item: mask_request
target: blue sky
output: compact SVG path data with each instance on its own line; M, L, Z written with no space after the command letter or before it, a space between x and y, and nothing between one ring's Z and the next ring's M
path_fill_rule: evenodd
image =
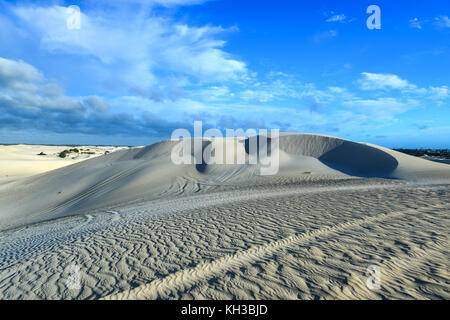
M194 120L202 120L205 127L224 129L251 128L327 134L357 141L373 143L389 147L415 147L450 148L450 4L447 0L419 1L314 1L194 0L8 1L0 1L0 143L109 144L142 145L169 138L173 130L180 128L192 129ZM374 4L381 8L381 30L369 30L366 25L368 6ZM66 8L76 4L81 10L80 29L68 29L67 20L72 13Z

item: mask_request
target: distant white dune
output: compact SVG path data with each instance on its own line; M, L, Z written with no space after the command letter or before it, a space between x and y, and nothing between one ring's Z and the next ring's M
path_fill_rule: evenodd
M20 144L18 145L0 145L0 185L12 181L29 176L46 172L105 154L105 152L112 152L123 149L125 147L95 146L85 146L81 147L67 146L35 145L28 145ZM78 153L73 152L68 154L64 159L59 156L62 151L79 148L80 149Z
M192 193L215 186L237 184L259 178L257 169L258 165L207 165L201 169L195 165L174 165L170 159L171 151L178 141L164 141L147 147L126 149L95 158L72 164L52 171L22 179L0 186L0 230L40 222L78 213L83 213L120 204ZM278 176L303 176L307 178L352 177L374 177L400 179L411 181L437 179L445 181L450 179L450 166L421 159L373 145L358 143L328 136L308 134L281 133L280 138L280 168ZM248 155L242 138L235 138L238 152ZM45 161L45 165L60 166L61 162L55 165L53 160ZM38 156L34 155L31 160L35 160ZM9 163L14 164L13 158Z

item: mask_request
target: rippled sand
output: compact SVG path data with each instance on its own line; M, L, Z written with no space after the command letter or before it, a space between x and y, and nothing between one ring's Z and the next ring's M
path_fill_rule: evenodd
M121 171L109 179L99 181L85 193L61 203L42 220L34 218L27 223L0 231L0 299L317 299L450 299L449 243L450 211L450 184L434 179L421 180L364 178L342 174L307 172L306 166L297 171L281 171L278 176L260 177L249 175L244 179L229 179L249 172L233 169L228 177L222 173L213 178L207 174L188 183L179 176L165 189L156 189L158 197L142 196L109 201L103 190L115 192L113 186L122 185L121 191L128 190L122 179L132 184L140 177L148 177L145 170L135 177L131 171ZM369 266L380 267L380 288L369 289L367 282L370 276L366 271ZM31 181L43 181L81 169L85 162ZM90 207L96 198L106 202L99 208ZM67 211L73 205L81 210ZM441 176L445 176L447 168L443 167ZM99 164L100 158L89 161Z
M413 185L375 180L347 180L299 186L289 178L289 183L278 189L273 186L214 193L164 201L89 216L75 217L5 233L1 236L0 257L2 262L0 289L2 298L60 299L65 298L89 299L102 297L124 299L319 299L387 298L391 299L450 298L449 287L449 185ZM377 264L381 269L381 289L372 291L367 288L366 268ZM80 266L81 290L70 290L66 286L71 264Z

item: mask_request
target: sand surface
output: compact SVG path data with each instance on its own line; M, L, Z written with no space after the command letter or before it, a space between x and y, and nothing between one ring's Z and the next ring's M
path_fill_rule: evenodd
M259 176L260 165L175 165L170 160L170 152L177 141L166 141L148 147L122 150L26 178L19 179L0 186L0 299L339 299L450 299L449 235L450 219L450 166L402 154L385 148L320 135L284 134L280 138L280 172L273 176ZM377 265L381 271L379 290L367 287L367 267ZM67 285L76 267L80 287L74 289ZM247 153L242 143L238 152Z
M94 146L60 146L38 145L25 145L0 145L0 185L12 181L56 169L88 159L103 155L107 152L112 152L124 149L124 147ZM76 149L80 149L78 153L72 152L65 158L58 157L60 152L65 150ZM40 155L42 151L45 155Z

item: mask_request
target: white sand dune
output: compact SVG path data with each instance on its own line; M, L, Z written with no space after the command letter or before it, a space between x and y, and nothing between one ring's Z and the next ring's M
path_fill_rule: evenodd
M0 254L0 298L101 298L229 298L247 299L348 298L449 298L449 282L448 248L450 166L406 155L381 147L320 135L284 133L280 137L280 170L276 176L259 176L260 165L174 165L169 157L177 141L166 141L142 148L127 149L5 184L0 186ZM384 287L379 291L371 291L365 285L365 269L373 263L383 267ZM74 264L81 267L83 287L75 292L66 288L67 267ZM235 143L237 152L249 157L244 138L219 140L225 143Z
M174 165L170 158L172 148L179 142L173 141L165 141L143 148L127 149L98 158L85 161L68 166L37 176L0 186L0 230L62 217L124 203L158 198L195 192L202 188L209 189L213 186L229 185L258 177L259 165L211 165L201 169L195 165ZM280 138L280 176L299 175L309 171L316 176L353 176L393 178L411 180L438 178L444 181L450 179L450 166L437 163L406 155L380 147L357 143L327 136L300 134L283 134ZM235 141L244 139L232 139L236 144L238 152L246 153L245 144Z
M95 146L89 146L77 147L82 150L78 153L71 153L65 158L58 157L61 151L77 148L73 146L28 145L0 145L0 184L2 184L30 176L49 171L88 159L102 155L106 152L112 152L123 149L123 147Z

